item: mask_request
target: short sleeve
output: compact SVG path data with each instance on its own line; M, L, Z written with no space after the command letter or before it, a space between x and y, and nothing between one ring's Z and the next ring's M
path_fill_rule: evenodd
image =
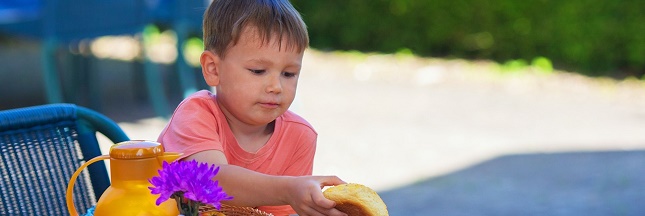
M223 151L222 142L219 135L218 124L218 120L214 110L216 105L209 98L197 97L192 97L186 99L178 106L166 127L159 136L158 140L164 147L166 152L179 152L183 153L181 159L199 152L207 150L216 150Z
M280 131L281 135L280 143L287 148L280 152L286 160L282 170L282 175L295 176L311 175L313 170L313 163L316 150L317 138L317 133L309 123L301 117L292 112L288 111L283 115L283 123Z
M299 145L294 154L288 167L284 170L284 175L293 176L297 176L312 175L313 168L313 164L316 148L316 141L317 137L315 133L311 133L306 135L301 139L305 142Z

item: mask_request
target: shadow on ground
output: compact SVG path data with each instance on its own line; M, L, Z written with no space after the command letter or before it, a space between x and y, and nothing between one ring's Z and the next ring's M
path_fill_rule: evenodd
M429 179L401 188L380 192L381 196L387 205L391 215L440 215L445 216L480 215L583 215L587 216L626 215L645 215L645 151L613 151L609 152L582 152L539 154L526 154L502 156L447 175Z

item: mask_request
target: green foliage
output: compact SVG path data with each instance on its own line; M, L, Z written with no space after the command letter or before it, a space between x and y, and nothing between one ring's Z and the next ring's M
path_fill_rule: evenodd
M510 60L504 63L501 68L503 72L516 72L523 71L528 65L526 61L522 59L519 59L515 60Z
M539 56L541 57L537 57L532 60L531 65L532 66L541 72L547 74L549 74L553 72L553 66L551 62L548 58Z
M184 52L184 57L186 62L191 66L195 67L199 67L200 65L200 57L202 53L204 50L203 40L199 37L191 37L185 42L183 46Z
M158 27L154 25L147 25L144 29L142 33L143 39L146 44L146 46L149 46L151 44L158 43L159 38L161 34L161 33Z
M505 63L510 59L532 59L543 56L548 60L552 67L581 71L589 75L613 75L607 73L619 69L626 69L641 76L645 71L645 5L639 0L612 1L608 0L569 0L565 1L547 0L521 1L511 0L324 0L291 0L302 15L309 27L312 47L323 49L357 50L361 51L394 53L406 47L413 53L424 56L453 57L476 59L490 59Z

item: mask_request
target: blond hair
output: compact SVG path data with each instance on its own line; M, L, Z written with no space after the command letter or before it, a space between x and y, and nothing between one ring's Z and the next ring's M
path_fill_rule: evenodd
M215 0L210 5L204 14L203 25L203 34L205 49L213 51L223 59L229 47L235 45L238 41L245 27L255 26L258 34L262 40L262 44L265 44L272 40L272 36L276 36L280 44L285 38L287 43L285 48L294 51L303 52L309 45L309 41L307 28L299 13L288 0Z

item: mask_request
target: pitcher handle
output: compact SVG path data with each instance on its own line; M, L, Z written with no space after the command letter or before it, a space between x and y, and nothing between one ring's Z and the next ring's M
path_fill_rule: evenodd
M66 196L66 202L68 210L71 216L78 216L78 214L76 211L73 201L73 191L74 185L78 175L82 172L84 168L93 163L102 160L108 159L111 157L108 155L102 155L94 158L86 162L81 166L77 169L70 179L70 180L67 187Z

